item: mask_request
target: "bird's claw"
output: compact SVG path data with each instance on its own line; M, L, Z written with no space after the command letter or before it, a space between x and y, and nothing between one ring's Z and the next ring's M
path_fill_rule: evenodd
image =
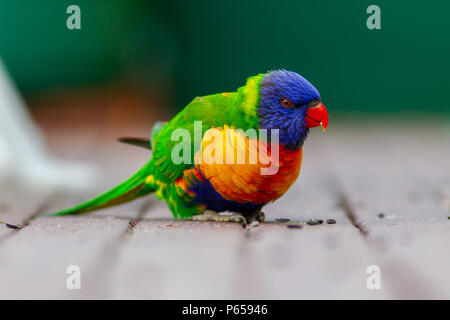
M213 211L208 210L203 213L204 214L199 215L195 215L189 218L188 219L188 220L197 221L206 221L227 222L232 222L239 223L244 226L247 225L247 219L243 216L240 214L222 215L218 213Z

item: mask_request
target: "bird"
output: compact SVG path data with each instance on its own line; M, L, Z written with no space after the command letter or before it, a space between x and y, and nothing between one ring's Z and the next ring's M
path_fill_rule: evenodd
M322 126L324 132L328 125L328 113L316 88L300 74L283 69L279 69L248 77L244 85L234 91L196 97L182 110L168 122L157 122L153 127L149 138L120 138L119 141L152 150L149 162L128 179L106 193L74 207L50 214L54 216L85 213L117 205L154 193L157 198L166 202L174 218L228 222L236 222L247 225L253 222L264 222L266 216L262 210L264 206L280 198L298 178L302 161L303 146L311 128ZM226 150L236 151L230 157ZM262 173L270 167L273 171ZM241 161L235 161L243 154ZM256 135L246 134L257 131Z

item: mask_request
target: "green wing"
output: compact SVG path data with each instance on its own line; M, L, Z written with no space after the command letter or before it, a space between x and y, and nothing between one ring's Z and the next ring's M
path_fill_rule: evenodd
M234 92L232 93L224 93L195 98L190 104L185 107L182 111L163 127L156 137L153 152L153 160L155 165L158 169L159 173L169 181L173 181L182 176L183 172L188 169L193 167L195 151L194 140L194 121L202 121L202 134L209 129L213 127L218 128L222 128L226 125L237 128L241 128L245 130L251 127L255 127L257 123L257 118L246 116L240 107L243 96L240 92ZM171 140L172 134L176 129L185 129L189 132L191 139L191 145L190 164L175 164L171 158L172 149L181 141Z

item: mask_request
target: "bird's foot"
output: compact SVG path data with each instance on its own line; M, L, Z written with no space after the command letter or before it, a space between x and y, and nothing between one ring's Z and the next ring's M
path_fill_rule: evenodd
M234 213L230 215L222 215L214 211L208 210L206 210L203 214L199 215L195 215L189 218L188 219L188 220L197 221L206 221L227 222L234 222L242 224L244 227L247 223L247 219L242 215L238 213Z
M253 222L264 222L265 220L265 216L264 212L261 211L261 209L255 209L255 210L247 212L244 215L246 219L248 224L250 224Z

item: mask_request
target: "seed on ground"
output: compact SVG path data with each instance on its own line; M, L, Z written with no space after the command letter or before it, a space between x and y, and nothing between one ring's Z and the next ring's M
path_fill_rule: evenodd
M274 220L277 222L284 223L286 222L289 222L290 220L291 219L283 218L278 218Z
M291 228L295 228L299 229L303 228L302 224L293 222L286 225L288 226L286 227Z
M324 222L322 221L324 220L311 219L306 222L307 224L312 226L319 225Z
M336 224L336 220L332 219L328 219L326 220L327 224Z
M8 228L15 229L20 229L21 227L17 225L6 223L6 225Z

